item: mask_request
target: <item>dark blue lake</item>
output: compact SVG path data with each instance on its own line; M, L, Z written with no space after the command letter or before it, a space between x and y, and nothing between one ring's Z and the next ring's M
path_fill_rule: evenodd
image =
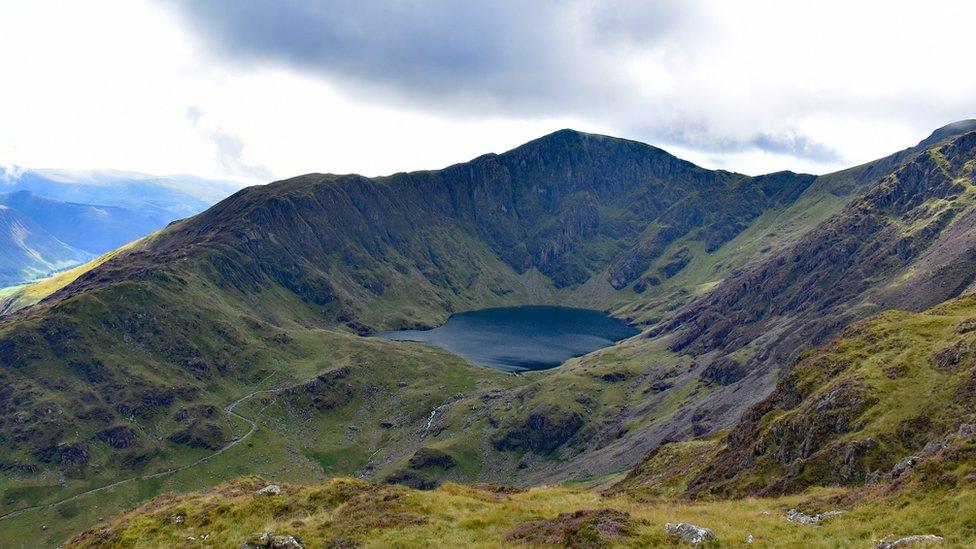
M567 360L613 344L622 339L635 335L638 331L621 321L598 311L554 306L523 306L517 307L484 309L452 315L444 325L430 330L401 330L375 333L375 337L393 340L425 342L445 349L464 358L473 363L510 371L539 370L557 366Z

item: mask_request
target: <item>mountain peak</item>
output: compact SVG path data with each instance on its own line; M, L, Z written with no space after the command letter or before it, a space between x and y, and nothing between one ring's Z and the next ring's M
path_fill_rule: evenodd
M504 157L513 154L537 153L541 151L548 151L547 154L551 154L561 150L570 151L581 147L585 149L596 148L611 151L647 154L666 157L672 160L678 160L676 157L657 147L635 140L601 134L585 132L569 128L563 128L527 142L503 154Z
M928 137L920 143L928 146L933 145L944 139L973 131L976 131L976 119L965 119L948 124L937 129Z

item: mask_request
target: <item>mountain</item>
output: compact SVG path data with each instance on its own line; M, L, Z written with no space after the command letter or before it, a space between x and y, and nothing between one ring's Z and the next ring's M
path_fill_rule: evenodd
M91 258L91 254L73 247L60 240L28 217L0 202L0 287L7 286L42 277L54 272L86 261Z
M5 171L0 167L0 192L11 192L25 190L47 198L64 202L119 207L165 217L170 221L197 213L239 189L241 184L228 181L214 180L187 175L160 176L116 170L92 170L10 169Z
M756 177L705 170L643 143L563 130L503 153L438 170L379 177L312 174L240 191L199 215L178 222L54 286L45 300L0 319L0 467L7 492L1 512L34 506L48 517L64 511L58 499L116 483L115 507L163 490L194 488L248 472L304 481L347 473L428 488L444 481L500 481L527 484L602 477L630 468L648 452L690 439L719 441L753 403L764 401L803 349L822 344L848 324L892 305L919 311L966 291L972 239L968 238L976 138L971 122L941 129L917 146L868 164L822 177L785 172ZM645 334L546 371L516 377L467 365L451 355L420 345L359 337L375 329L432 326L458 310L527 303L554 303L602 308L646 327ZM71 507L72 524L93 522L100 510ZM727 442L698 444L702 463ZM29 488L62 477L65 486L43 492Z
M101 254L112 250L161 228L169 221L167 218L112 206L102 206L64 202L48 199L27 191L17 191L0 195L0 204L12 209L29 218L55 237L73 247L92 254Z
M668 442L702 437L734 426L743 413L773 390L777 379L805 349L821 344L848 323L893 306L918 311L965 292L974 240L966 237L971 217L971 165L975 124L969 123L938 131L916 147L865 165L815 179L793 204L760 216L749 228L715 252L694 254L681 271L656 286L657 295L639 294L615 311L639 318L649 306L652 326L640 337L588 355L519 390L509 403L513 408L493 415L502 439L530 431L541 421L547 425L546 439L556 446L544 454L557 460L537 460L517 474L534 483L601 475L628 468L646 453ZM652 271L661 269L676 252L668 252ZM695 245L676 242L671 248L695 250ZM944 172L936 158L952 157ZM913 197L900 205L891 196ZM896 305L888 295L902 296Z
M24 283L79 264L93 257L115 249L161 228L173 220L200 212L238 188L236 184L184 176L159 177L127 172L107 171L74 172L50 170L13 170L6 172L0 167L0 205L17 212L22 227L27 219L32 223L30 231L37 245L32 247L11 236L2 245L8 250L5 261L0 264L0 287ZM41 238L59 240L63 245L39 244Z

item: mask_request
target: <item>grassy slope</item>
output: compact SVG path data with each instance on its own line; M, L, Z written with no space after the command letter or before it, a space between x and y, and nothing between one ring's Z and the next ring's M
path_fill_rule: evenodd
M54 502L123 479L143 477L195 462L246 433L249 425L221 409L254 391L299 384L299 396L307 380L339 366L349 366L354 399L336 408L316 413L312 432L299 430L298 423L274 424L276 400L294 397L264 392L240 403L233 411L262 422L246 444L239 444L226 453L184 471L153 479L131 481L112 489L80 497L65 505L29 511L0 523L0 545L7 546L24 531L35 531L40 523L52 526L42 534L52 542L98 517L163 490L199 488L246 473L275 474L285 471L293 480L321 478L328 474L358 472L365 452L378 460L386 455L376 449L409 448L411 439L417 438L431 409L460 393L507 387L522 380L493 370L472 367L456 357L432 348L365 339L347 332L314 328L307 323L315 314L291 295L280 293L254 295L263 318L251 310L243 310L226 293L202 280L173 291L169 284L152 282L152 292L135 287L117 289L125 295L126 310L140 311L142 300L158 298L161 291L173 304L194 301L207 304L208 317L223 321L188 331L195 321L178 310L140 330L147 337L165 339L133 343L171 348L180 337L206 337L198 348L234 344L247 362L245 370L231 363L220 376L214 371L173 370L131 344L119 347L118 341L105 341L95 352L96 360L128 364L114 373L111 381L136 392L122 391L108 401L135 407L167 387L191 385L202 388L175 407L152 410L147 418L120 422L135 429L141 440L133 447L118 452L97 441L99 422L73 417L89 408L71 392L53 390L76 377L70 356L60 355L55 347L47 357L37 357L31 380L12 379L15 388L29 382L28 401L21 407L33 432L61 432L66 426L74 431L72 439L86 444L89 455L86 469L64 475L53 469L30 475L9 468L0 475L0 514ZM178 409L212 405L218 412L210 421L224 432L211 449L188 448L165 439L183 424L173 418ZM102 303L83 294L69 299L73 320L83 326L89 317L101 315ZM356 458L330 467L328 453L343 448L355 448ZM8 460L29 459L26 448L18 459L18 445L7 445ZM391 428L380 428L380 423L395 416L399 421ZM72 334L72 324L58 326L61 333ZM59 411L51 417L40 412L47 407ZM128 457L150 456L148 463ZM398 401L384 398L398 393ZM384 446L392 438L398 442Z
M492 370L473 367L442 351L418 345L405 349L384 341L364 339L353 335L324 331L296 332L291 344L303 349L302 356L278 363L279 368L253 385L223 392L217 406L221 408L255 391L264 390L241 402L232 411L255 422L258 429L241 443L201 464L195 461L214 453L208 450L178 449L162 443L163 457L148 468L123 469L67 479L51 473L30 476L6 475L0 483L4 513L36 505L50 505L76 494L123 479L136 478L119 486L11 517L0 523L0 546L14 547L24 531L33 531L52 544L71 531L164 490L192 490L246 474L263 474L299 483L334 475L360 472L367 459L382 460L390 451L408 452L422 442L421 434L430 410L460 393L508 387L521 380ZM300 418L281 415L282 407L294 408L288 402L304 395L304 381L340 365L352 365L355 388L356 397L335 409L303 414ZM224 413L236 437L244 436L250 427L240 419ZM190 464L190 468L155 478L145 478L155 473ZM277 389L298 384L296 395L284 394ZM473 474L477 469L477 463L463 464ZM395 426L381 429L380 422L393 421ZM398 399L385 398L396 392ZM108 455L94 459L112 459Z
M796 507L810 513L835 508L845 495L839 490L815 490L799 496L746 499L731 502L641 501L623 494L605 497L591 490L569 487L544 487L513 493L496 489L449 484L432 491L417 491L398 486L378 486L351 479L335 479L318 486L283 486L282 496L258 497L251 494L268 482L252 476L193 495L163 495L74 538L66 547L152 547L184 545L192 536L197 544L236 548L256 534L268 531L299 537L308 547L361 544L367 547L490 547L523 545L508 538L509 533L525 522L556 519L558 514L582 510L615 509L630 515L630 529L622 536L608 537L593 523L565 537L576 547L600 547L601 543L637 547L679 545L663 531L663 523L685 521L711 528L719 539L713 546L738 547L751 535L757 547L829 547L872 546L876 541L920 533L943 534L951 546L971 544L976 538L972 516L976 508L976 492L932 493L915 497L873 494L862 498L847 513L816 526L793 524L785 520L786 510ZM172 520L177 514L184 518L179 525Z
M726 437L668 445L653 454L607 497L583 487L552 487L511 494L450 484L429 493L394 487L373 487L353 481L332 480L327 485L286 487L286 496L257 500L249 494L265 483L249 479L215 492L163 498L93 529L98 537L84 538L91 542L155 546L206 534L217 544L238 544L251 535L268 530L297 535L314 547L336 538L358 540L377 547L394 542L410 546L493 546L503 543L507 534L524 521L553 518L559 513L585 509L614 508L628 513L639 522L631 536L615 542L635 546L670 542L661 530L663 522L686 521L715 529L721 545L736 546L750 533L761 546L794 546L835 547L871 544L877 540L924 533L942 534L953 547L976 542L976 487L972 480L976 457L971 438L955 439L933 454L921 454L924 460L908 477L852 489L811 487L809 481L791 484L795 495L727 500L686 501L679 499L689 483L701 482L709 470L721 466ZM831 432L815 446L821 450L792 465L794 479L805 479L805 472L819 467L823 457L850 441L870 437L884 444L885 467L952 432L973 410L962 395L969 393L967 382L976 366L976 298L966 296L922 314L886 313L848 330L841 340L803 360L781 384L781 391L800 391L800 404L784 410L774 406L760 417L759 438L765 440L755 467L734 478L740 494L769 473L770 459L782 444L796 444L797 440L769 438L771 433L793 431L782 427L797 417L814 418L823 414L823 397L854 380L868 388L868 398L839 402L858 411L848 419L859 427L849 432ZM817 528L785 522L784 512L793 506L810 513L839 508L850 512ZM186 514L186 523L177 526L167 519L175 514ZM800 420L802 433L821 431ZM769 478L792 478L780 471ZM379 495L392 504L378 506ZM962 350L947 356L945 349Z

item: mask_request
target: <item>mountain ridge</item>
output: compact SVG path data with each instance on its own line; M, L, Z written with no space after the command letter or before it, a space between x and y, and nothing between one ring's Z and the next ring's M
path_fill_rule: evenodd
M332 387L342 399L285 390L241 411L280 440L250 449L298 477L346 472L425 486L442 481L504 480L527 484L602 476L635 464L646 450L671 442L707 436L733 425L742 411L774 389L777 368L789 368L788 354L775 355L775 345L722 347L714 331L683 336L682 327L721 328L708 320L750 304L760 310L779 293L741 282L797 257L832 257L836 252L810 245L825 231L855 223L859 212L875 215L882 245L865 253L865 266L899 258L900 230L922 228L910 259L949 245L951 232L970 210L969 184L957 184L974 152L969 134L951 134L934 147L917 147L825 177L783 172L756 177L709 171L637 142L562 131L504 153L438 170L369 178L353 175L308 175L241 190L203 213L174 223L152 238L108 259L35 305L0 319L0 375L12 392L0 396L0 436L11 442L0 455L4 470L66 475L69 490L82 490L123 471L141 475L223 447L235 435L235 418L218 412L269 378L284 386ZM459 309L528 303L586 304L648 326L648 335L568 362L556 370L513 378L480 371L422 346L374 341L354 335L385 327L432 326ZM859 270L838 270L833 283L818 289L826 301L854 302ZM771 324L761 315L736 324L741 333L760 332L770 340L797 327ZM440 471L423 457L444 453L457 465ZM907 189L934 202L898 202ZM925 281L908 278L906 295ZM122 448L108 431L126 434ZM290 462L276 451L306 456ZM882 272L900 281L901 268ZM799 328L797 341L817 332ZM426 423L431 433L415 436Z

